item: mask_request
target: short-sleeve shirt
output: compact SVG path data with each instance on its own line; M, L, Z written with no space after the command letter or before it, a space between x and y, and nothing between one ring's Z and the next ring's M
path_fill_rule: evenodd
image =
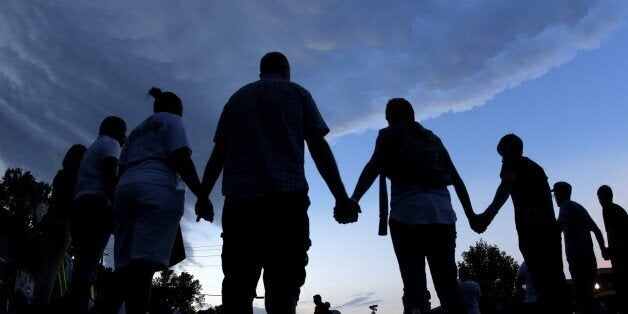
M584 207L573 201L569 200L564 202L560 205L558 222L562 224L565 237L565 250L568 258L579 252L593 252L593 245L591 237L591 232L595 224L594 222Z
M428 186L425 184L434 180L421 176L427 174L412 173L409 169L405 169L403 165L408 164L403 160L409 156L399 156L402 152L399 147L403 145L392 133L396 131L389 127L381 130L377 139L374 155L376 167L380 173L384 172L391 181L390 219L407 224L451 224L456 222L457 218L451 203L451 199L447 186ZM418 122L408 121L396 126L395 128L402 128L411 133L421 134L427 131L434 140L434 146L429 152L439 155L447 154L446 149L438 137L422 126ZM434 159L439 160L440 156Z
M190 148L181 116L165 112L159 112L153 114L136 127L131 132L122 150L119 162L125 169L119 181L118 186L122 186L133 183L144 183L176 187L178 182L176 174L170 164L169 158L171 153L177 149L184 147Z
M304 171L304 140L308 137L326 136L329 130L309 92L297 84L275 75L263 75L260 80L246 85L232 95L222 111L213 142L225 145L226 153L223 175L222 193L226 196L249 197L266 195L278 192L287 192L308 189Z
M501 171L500 176L504 176L506 172L513 172L516 178L511 188L511 196L514 207L515 217L515 221L520 241L526 241L529 237L533 237L539 230L549 230L553 228L557 231L553 207L551 192L545 171L538 164L526 157L522 157L511 162L504 162Z
M118 141L105 135L100 135L94 143L89 147L81 161L78 172L74 199L84 195L107 196L104 187L102 163L105 158L110 157L119 158L121 148Z

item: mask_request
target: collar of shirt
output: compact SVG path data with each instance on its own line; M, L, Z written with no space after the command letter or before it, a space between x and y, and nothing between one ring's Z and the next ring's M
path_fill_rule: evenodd
M259 76L261 80L271 79L274 80L278 80L276 79L287 81L289 80L287 80L281 76L276 74L260 74Z

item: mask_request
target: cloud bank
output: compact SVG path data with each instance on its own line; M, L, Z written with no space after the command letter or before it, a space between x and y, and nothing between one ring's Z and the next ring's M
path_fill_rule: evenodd
M408 97L421 118L435 117L445 112L466 110L483 104L501 91L537 77L571 59L580 51L596 48L622 24L628 9L625 1L460 1L357 1L353 2L303 1L131 1L84 2L66 1L8 1L0 2L0 165L25 167L49 179L59 166L64 151L73 143L88 143L95 138L100 120L109 115L122 116L131 127L149 115L152 107L145 93L153 85L176 92L186 104L184 117L197 161L205 162L218 116L228 97L240 86L257 78L259 58L267 51L283 51L291 61L294 80L311 91L336 136L383 125L382 108L389 97Z

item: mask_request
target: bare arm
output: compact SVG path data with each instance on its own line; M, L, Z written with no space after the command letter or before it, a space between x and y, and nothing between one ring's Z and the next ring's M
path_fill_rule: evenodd
M319 172L329 188L334 197L337 201L348 198L345 188L341 180L337 165L332 152L326 140L322 136L306 137L306 141L312 157Z
M488 226L492 221L506 201L510 195L511 188L516 176L512 171L507 171L502 174L501 182L496 191L496 193L492 202L483 213L478 215L481 222L481 224L476 232L483 232Z
M195 166L190 158L191 152L188 147L182 147L173 151L170 155L171 164L174 166L174 170L181 176L181 178L192 192L192 193L198 197L201 193L201 185L197 173Z
M473 219L477 216L474 212L471 203L469 195L465 185L453 163L447 151L445 150L443 155L444 161L445 166L449 168L449 172L452 180L453 186L463 208L465 214L468 219Z
M374 158L375 160L375 155L373 155L364 168L362 172L356 185L355 189L351 198L357 201L359 201L372 185L376 179L379 174L377 170L376 164Z
M594 234L596 238L603 256L605 258L607 254L607 250L605 245L605 241L603 235L601 231L597 225L592 219L589 215L589 224L590 229Z
M213 189L217 180L219 176L222 171L225 161L226 152L226 148L224 144L217 143L214 147L211 155L206 165L202 181L202 192L200 198L207 198Z

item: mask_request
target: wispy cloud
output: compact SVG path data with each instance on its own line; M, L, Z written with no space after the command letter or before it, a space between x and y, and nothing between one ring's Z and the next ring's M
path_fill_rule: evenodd
M388 97L409 97L422 118L437 116L443 112L464 110L481 105L501 91L537 77L571 59L580 51L597 47L623 23L628 7L624 0L495 2L485 1L445 2L441 1L362 1L358 2L302 1L263 2L246 0L226 2L120 1L92 2L58 1L54 2L9 0L0 3L0 125L1 140L0 164L25 167L50 178L60 163L63 152L73 143L87 143L95 137L99 121L107 115L118 115L134 126L150 113L151 105L145 93L153 84L178 93L185 103L185 120L197 161L205 161L219 112L230 94L243 84L256 79L259 58L267 51L282 50L292 62L294 80L310 89L336 136L383 124L382 109Z
M348 308L363 307L373 305L378 303L382 301L381 299L373 299L374 292L366 292L354 296L354 298L347 302L341 305L336 307L340 309L344 308Z

